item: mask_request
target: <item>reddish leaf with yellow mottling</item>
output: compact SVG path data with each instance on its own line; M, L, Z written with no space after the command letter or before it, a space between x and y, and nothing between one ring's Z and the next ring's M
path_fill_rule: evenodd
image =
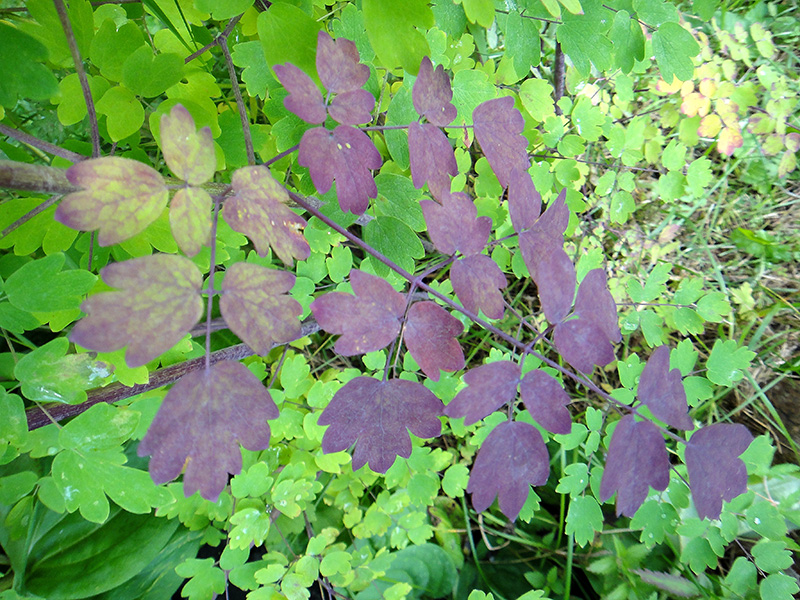
M120 291L104 292L88 297L80 307L88 315L77 323L70 334L70 340L74 343L94 351L109 352L128 346L125 356L126 362L132 368L141 366L156 358L179 342L199 320L203 309L200 293L202 274L189 259L175 255L157 254L108 265L102 269L101 275L106 284Z
M252 452L268 448L271 433L267 420L278 418L279 412L267 390L245 365L232 361L222 361L208 368L187 374L170 389L137 451L140 456L150 455L149 471L155 483L160 485L177 477L185 467L184 492L187 497L199 490L203 498L215 502L227 484L229 474L238 474L242 468L240 444Z
M304 260L310 256L310 248L301 231L307 222L288 208L285 203L289 200L288 193L272 176L267 168L259 166L251 166L239 169L233 174L232 185L236 194L226 200L223 211L223 217L231 228L248 236L253 242L259 255L266 256L270 245L275 253L286 265L291 266L293 259Z
M431 301L415 302L408 311L404 337L407 348L422 370L431 379L438 382L440 369L446 371L456 371L464 367L465 361L463 352L456 338L464 331L462 323L437 304Z
M62 199L55 214L56 220L70 228L85 231L98 230L98 243L102 246L113 245L128 239L141 232L163 212L168 200L168 191L161 175L154 169L140 162L120 157L104 157L80 162L68 168L66 175L71 184L84 189L69 194Z
M161 146L165 161L170 169L177 177L194 186L200 185L210 180L213 176L216 169L216 159L212 134L209 127L205 127L197 131L194 121L187 109L180 105L175 105L169 113L162 116L160 126Z
M190 257L197 254L203 246L209 244L211 231L212 217L211 209L213 201L207 192L201 188L187 187L178 190L171 202L169 212L170 227L174 238L181 250Z
M288 295L295 282L295 275L289 272L276 270L249 263L240 262L232 265L227 269L222 285L222 293L220 304L222 315L231 330L259 355L266 355L272 348L273 344L291 341L301 336L301 324L298 317L302 314L302 308L298 302Z

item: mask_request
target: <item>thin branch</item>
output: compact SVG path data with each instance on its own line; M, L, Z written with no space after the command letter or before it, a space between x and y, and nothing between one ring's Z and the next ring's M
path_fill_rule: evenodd
M49 154L63 158L72 162L79 162L87 159L86 156L76 153L35 137L29 134L0 123L0 133Z
M0 239L8 235L21 226L56 203L62 197L59 195L55 195L22 216L0 232Z
M221 49L224 55L241 122L242 126L245 145L249 165L255 165L255 158L249 122L238 79L227 42L227 37L241 18L242 14L231 20L222 35L217 38L217 42Z
M561 115L562 111L558 104L559 100L564 96L566 83L565 76L565 58L560 43L556 41L553 71L553 76L554 80L553 84L554 90L554 97L555 111L557 115Z

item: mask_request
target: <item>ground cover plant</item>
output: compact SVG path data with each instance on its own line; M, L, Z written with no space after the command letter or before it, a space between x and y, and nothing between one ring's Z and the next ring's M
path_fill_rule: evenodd
M7 350L0 354L0 509L3 561L0 598L273 598L640 598L645 597L790 598L799 590L792 567L798 512L797 467L772 461L776 442L786 457L799 456L791 430L767 394L797 373L797 302L790 276L799 250L790 233L793 202L770 204L785 226L741 218L730 231L727 250L790 283L755 289L722 266L709 231L730 215L724 196L744 193L751 203L793 186L798 146L792 9L768 2L739 7L709 1L686 6L655 0L604 2L591 0L294 2L163 0L99 4L37 0L0 9L0 55L3 66L0 185L10 191L0 206L0 324ZM767 384L754 375L761 365L780 375Z

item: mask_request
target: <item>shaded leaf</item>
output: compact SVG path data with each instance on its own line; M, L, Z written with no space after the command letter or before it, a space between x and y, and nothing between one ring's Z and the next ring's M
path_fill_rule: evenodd
M694 424L688 414L688 406L680 372L678 368L669 370L670 351L668 346L664 345L655 349L648 360L640 377L637 395L640 401L646 404L655 417L673 427L683 430L690 430L694 428Z
M508 206L513 228L519 233L531 227L539 216L541 209L541 196L538 192L527 170L521 170L515 167L510 171L508 187Z
M202 497L215 502L228 482L228 474L238 474L243 466L239 444L250 450L263 450L269 446L270 429L266 421L278 418L279 412L267 390L245 365L233 361L221 361L206 369L187 374L176 383L167 394L138 450L140 456L151 455L149 470L154 482L159 485L178 477L185 465L184 492L187 497L199 490Z
M106 284L120 290L96 294L85 300L80 308L88 315L77 323L69 336L72 342L89 349L108 353L128 345L125 355L126 364L132 368L144 365L171 348L198 322L204 307L200 295L202 274L189 259L177 255L156 254L109 265L102 269L101 275Z
M700 518L718 519L722 508L722 500L729 501L747 491L747 471L744 463L739 457L748 447L753 438L747 428L741 424L717 423L700 429L693 434L686 448L685 459L695 506Z
M259 255L265 256L270 246L278 256L286 265L291 266L294 258L304 260L310 256L310 248L300 229L306 225L306 221L288 208L286 204L289 200L288 193L272 176L268 169L260 166L252 166L239 169L233 174L232 185L236 194L226 200L223 211L223 217L231 228L250 237L254 244Z
M213 201L208 193L201 188L188 187L179 189L171 201L169 213L170 228L177 244L183 252L189 256L195 256L203 246L208 245L210 241L212 218L211 208Z
M488 256L481 254L474 254L458 260L451 266L450 278L455 292L465 308L476 314L480 310L491 319L499 319L503 317L504 311L503 297L500 289L507 287L507 280L498 265Z
M497 361L479 366L469 370L464 374L463 379L468 386L461 390L447 406L444 413L451 418L465 417L464 424L468 426L486 417L506 403L515 398L520 375L520 369L518 365L510 361Z
M341 93L334 97L328 109L330 116L336 121L344 125L353 125L367 123L372 120L372 116L371 112L375 104L375 100L371 93L365 90L358 89Z
M162 177L155 169L135 160L110 156L101 158L85 160L70 167L66 172L67 180L84 191L70 193L62 199L55 214L55 219L68 227L84 231L99 230L98 243L102 246L109 246L128 239L141 232L162 213L168 199L168 191Z
M568 363L583 373L591 373L595 365L602 367L612 362L615 358L613 347L606 335L598 325L591 321L581 318L577 318L562 322L557 324L554 331L554 342L559 352Z
M450 81L442 65L438 65L435 70L429 57L425 56L421 62L419 72L412 91L412 100L416 111L427 119L429 123L438 126L446 126L454 120L457 114L456 108L451 102L453 95Z
M518 516L529 495L529 485L545 485L549 476L549 456L541 434L532 425L522 422L504 422L493 429L481 446L471 471L467 492L472 494L472 504L476 511L481 512L489 508L497 496L500 509L512 522Z
M288 294L295 282L295 275L288 272L271 269L254 264L241 262L232 264L226 271L221 290L220 308L226 323L232 331L253 349L256 354L267 355L272 348L273 344L287 342L298 338L301 334L301 324L298 317L302 314L302 306Z
M664 491L669 483L669 469L670 465L665 443L661 433L657 427L648 421L637 422L632 414L628 414L618 423L612 436L600 488L600 501L605 502L617 491L616 513L632 517L644 501L651 486L656 490Z
M385 473L394 462L397 455L407 459L411 455L412 446L408 431L421 438L437 437L441 431L440 417L443 407L441 401L429 390L420 383L397 379L382 381L367 377L357 377L338 390L319 418L318 425L330 425L323 436L322 449L326 454L345 450L355 443L352 467L355 471L368 463L373 471Z
M524 374L520 386L521 398L530 414L542 427L555 434L570 434L572 423L571 414L566 407L570 402L570 398L559 381L544 371L537 369Z
M580 317L597 325L612 343L617 343L621 341L621 333L619 327L616 303L608 289L605 272L598 268L590 271L585 275L578 288L573 312Z
M486 157L489 161L501 185L507 187L511 171L515 168L525 171L529 168L530 164L527 154L527 140L521 135L525 124L522 115L514 106L514 99L509 96L490 100L479 105L473 112L474 133Z
M458 169L453 149L446 135L437 127L428 123L424 124L414 121L409 124L408 133L409 160L414 186L420 189L427 183L433 196L440 199L448 195L450 190L450 179L448 175L453 176L457 175Z
M310 308L321 328L330 333L342 335L333 348L339 354L350 356L379 350L393 341L400 333L400 322L406 306L405 298L383 279L357 270L351 270L350 280L355 296L342 292L330 292L315 299Z
M460 192L446 195L442 198L442 204L427 200L420 202L431 239L438 250L444 254L451 255L458 251L466 256L479 253L484 249L492 228L491 218L485 216L477 217L477 208L472 200L465 194Z
M320 79L329 93L338 94L361 88L369 77L369 67L359 63L360 59L355 43L345 38L332 39L330 35L323 31L319 31L317 41L316 66Z
M290 111L306 122L316 124L322 124L326 118L326 109L322 94L313 80L303 71L291 63L275 65L273 69L278 78L289 93L283 100L284 106Z
M191 185L196 186L207 182L212 178L216 169L216 158L211 131L209 127L204 127L198 131L191 115L182 105L178 104L173 107L169 113L162 116L160 125L161 145L164 158L171 171L179 178Z
M407 314L404 337L407 348L422 370L433 381L439 381L439 370L456 371L464 367L465 361L462 350L456 338L464 331L462 323L433 301L423 301L412 304Z

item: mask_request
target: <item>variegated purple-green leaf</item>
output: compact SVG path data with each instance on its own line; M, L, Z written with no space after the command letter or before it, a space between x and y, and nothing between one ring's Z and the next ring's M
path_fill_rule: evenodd
M633 516L646 498L650 487L663 492L669 483L670 462L663 437L658 428L649 421L636 421L633 415L629 414L621 419L614 431L610 444L600 488L600 501L605 502L617 493L616 509L617 515Z
M583 373L591 373L595 365L601 367L607 365L615 359L613 347L603 330L594 322L581 318L575 318L556 324L553 337L556 347L563 358L572 366Z
M519 233L531 227L539 216L541 209L541 196L536 189L529 173L525 170L521 170L515 167L511 171L509 175L508 194L508 208L513 227Z
M723 500L730 501L747 490L747 471L744 463L739 457L748 447L754 438L743 424L716 423L696 431L689 440L685 454L685 461L689 477L689 484L699 518L719 519Z
M329 426L323 437L322 448L326 454L345 450L355 443L352 465L354 471L368 463L373 471L384 473L391 467L397 456L408 458L413 450L408 431L421 438L430 438L439 436L441 432L442 403L433 393L418 382L396 379L384 381L368 377L356 377L338 390L319 418L318 425Z
M414 121L409 124L408 132L409 160L413 183L416 188L421 188L427 183L431 194L439 200L450 193L450 176L454 176L458 173L458 169L453 149L445 134L438 128L428 123L424 124Z
M481 310L489 319L499 319L503 317L504 311L503 294L499 291L507 286L507 281L504 274L495 262L488 256L481 254L474 254L460 259L454 262L451 267L450 278L454 290L464 307L476 314Z
M525 373L520 385L520 394L526 408L537 422L548 431L557 434L570 434L572 421L570 413L566 407L570 402L570 398L559 381L551 375L539 369Z
M480 253L486 245L492 226L491 218L485 216L477 217L477 207L465 193L446 193L442 198L442 204L428 200L424 200L420 202L431 239L438 250L444 254L450 255L458 251L467 256Z
M519 242L524 261L536 285L543 312L550 323L558 323L568 314L572 306L575 290L576 277L574 265L564 250L562 237L549 235L534 228L526 231L519 235Z
M68 227L83 231L98 230L98 243L102 246L113 245L128 239L141 232L163 212L168 200L168 190L161 175L155 169L135 160L111 156L78 162L66 170L66 176L70 183L84 189L66 195L61 201L55 213L55 219Z
M362 89L358 89L341 93L334 97L328 108L328 112L333 119L339 123L345 125L354 125L367 123L372 120L372 116L371 112L375 104L375 98L367 91Z
M457 418L464 417L464 425L468 426L484 418L515 398L520 376L520 368L516 363L509 361L497 361L490 363L484 364L469 370L463 375L463 381L467 384L446 407L445 414L451 418Z
M670 426L683 430L690 430L694 428L694 424L688 413L688 406L680 372L677 368L669 370L670 351L668 346L662 345L655 349L648 360L640 376L637 395L638 399L646 405L654 416Z
M184 492L187 497L199 490L203 498L215 502L227 484L229 474L238 474L242 468L240 444L252 452L268 448L271 433L267 420L278 418L279 412L267 390L245 365L232 361L221 361L206 369L189 373L180 379L167 394L137 451L140 456L150 455L149 471L155 483L160 485L177 477L185 467Z
M350 356L379 350L393 341L400 333L400 322L406 306L405 298L383 279L354 269L350 274L350 281L355 295L339 292L329 292L315 299L311 304L311 311L322 329L332 334L341 334L334 347L335 352L346 356Z
M549 476L549 455L541 435L534 426L523 422L503 422L493 429L483 442L473 465L468 483L467 492L472 494L472 504L476 511L481 512L489 508L494 500L498 499L500 510L512 521L517 518L528 497L531 485L545 485Z
M169 218L172 234L180 249L188 256L195 256L202 247L209 244L212 224L212 200L208 193L201 188L191 187L178 189L170 204Z
M127 365L132 368L141 366L156 358L179 342L199 320L203 309L203 302L200 295L202 275L198 268L187 258L175 255L157 254L108 265L100 271L104 282L119 291L103 292L88 297L80 307L88 315L75 325L70 335L71 342L89 349L102 352L110 352L127 346L125 357Z
M361 88L369 77L369 67L359 62L360 58L355 43L345 38L332 39L330 35L323 31L319 31L318 38L316 60L317 72L325 88L332 94L338 94Z
M453 95L450 81L442 65L438 65L435 70L429 57L424 57L421 63L418 75L412 91L412 100L415 110L432 124L438 126L445 126L452 122L457 116L457 110L451 102Z
M583 319L593 322L604 332L610 342L617 343L621 341L621 333L619 327L616 303L608 289L605 272L598 268L590 271L585 275L578 288L574 306L574 313L578 315Z
M303 71L291 63L280 65L275 65L273 69L278 78L289 93L284 99L284 106L301 119L311 124L320 124L324 122L327 116L325 104L322 94L314 81Z
M253 242L259 255L266 256L270 245L278 257L288 266L292 265L293 259L304 260L310 256L310 248L301 230L306 224L305 220L288 208L285 203L289 201L288 193L272 176L267 167L257 166L249 166L237 170L233 175L232 184L235 194L226 200L223 210L223 217L231 228L248 236Z
M179 104L173 107L170 112L161 116L160 131L162 152L167 165L176 176L191 185L197 186L207 182L212 178L216 169L216 159L212 134L209 127L204 127L198 131L191 115L186 108Z
M440 306L431 301L415 302L408 310L404 338L407 348L424 373L434 381L438 381L441 370L452 372L463 368L465 363L464 355L456 337L463 332L463 324Z
M222 315L232 332L241 338L256 354L267 355L274 344L286 342L296 339L301 336L301 324L298 317L302 314L302 306L288 294L295 282L295 275L285 271L280 271L249 263L240 262L232 264L226 271L221 290L220 308Z
M382 163L380 154L368 136L363 132L351 126L339 125L335 130L329 131L323 128L316 128L306 131L300 142L298 157L299 165L308 167L313 182L319 193L327 193L335 179L337 187L337 195L342 211L363 214L369 205L369 198L377 198L377 187L370 170L379 169Z
M473 123L475 136L501 185L507 188L511 171L515 168L526 172L530 165L527 153L527 140L521 135L525 125L524 119L519 111L514 106L514 99L508 96L482 102L473 110Z

